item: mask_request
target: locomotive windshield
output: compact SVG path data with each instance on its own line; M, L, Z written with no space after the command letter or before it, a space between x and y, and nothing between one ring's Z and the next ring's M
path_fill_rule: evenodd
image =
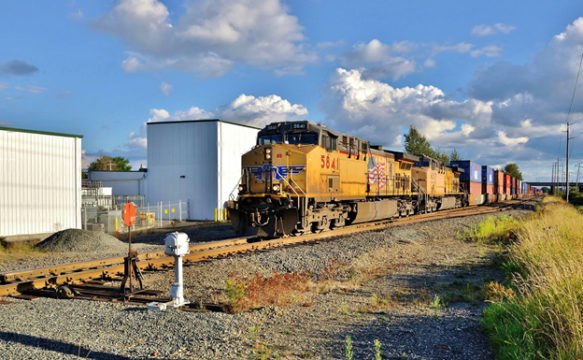
M278 134L270 134L260 135L258 138L258 145L265 145L281 143L296 144L318 144L318 134L313 132L302 132L296 133L292 132L288 132L284 135Z
M287 142L290 144L318 144L318 134L311 132L306 132L302 133L288 133L287 136Z
M282 135L276 134L272 134L270 135L263 135L258 138L258 144L261 145L265 145L281 143L283 142L283 138Z

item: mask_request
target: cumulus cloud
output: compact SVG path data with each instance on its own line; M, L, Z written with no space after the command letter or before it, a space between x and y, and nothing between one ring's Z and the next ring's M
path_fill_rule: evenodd
M0 64L0 73L12 75L29 75L34 73L38 71L37 67L26 62L21 60L13 60L4 64Z
M377 143L394 146L398 144L394 141L410 124L414 125L430 139L438 140L446 134L465 134L472 128L466 127L456 132L457 120L463 118L470 124L476 123L487 124L491 119L491 105L477 100L470 100L459 102L448 99L442 90L434 86L418 85L414 87L395 88L386 83L364 78L359 70L347 70L340 67L332 74L324 91L324 97L320 105L330 126L353 133Z
M308 115L308 111L304 106L296 104L291 104L288 100L284 99L277 95L272 95L261 97L257 97L250 95L241 94L227 106L220 108L220 117L226 120L243 123L256 126L261 127L271 122L282 121L291 121L304 119Z
M412 73L421 71L425 68L432 68L436 66L436 57L440 54L449 52L450 53L467 54L475 58L480 56L493 57L499 57L502 49L494 45L490 45L477 49L473 43L461 42L452 44L430 43L415 43L408 41L396 42L392 44L385 44L376 38L367 43L356 43L351 50L338 57L343 67L348 68L358 69L364 78L381 80L388 79L395 81ZM329 55L331 60L335 60L337 56Z
M483 24L475 26L472 30L471 33L476 36L481 37L489 36L501 33L504 34L508 34L516 29L516 26L509 25L502 23L495 23L497 24L489 25Z
M377 39L373 39L368 43L359 43L354 46L353 50L344 55L342 62L345 66L352 67L361 67L363 75L368 78L376 78L378 79L390 77L395 80L415 71L416 66L415 62L400 56L393 55L393 53L404 52L410 49L403 43L397 44L395 51L388 45L384 44Z
M165 5L157 0L119 0L117 4L111 11L95 20L93 26L97 29L118 37L131 48L132 54L122 62L122 68L128 72L170 69L195 73L210 77L222 75L239 62L265 69L272 69L280 72L295 71L305 64L316 60L315 54L305 48L303 30L296 17L290 14L288 8L278 0L201 0L185 4L186 11L180 18L173 22Z
M173 86L172 85L167 83L164 81L162 81L160 85L160 90L163 94L167 96L170 95L171 91L173 90Z

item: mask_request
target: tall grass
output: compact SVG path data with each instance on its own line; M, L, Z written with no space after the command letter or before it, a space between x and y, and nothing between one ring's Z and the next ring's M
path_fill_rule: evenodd
M517 241L509 246L506 267L510 271L511 283L517 292L517 296L507 297L490 305L484 312L483 326L490 333L491 342L496 349L499 359L583 359L583 216L574 208L558 198L548 197L543 201L543 206L535 213L523 221L517 233Z
M507 244L516 239L516 234L520 229L522 222L513 217L501 215L496 217L491 216L477 225L466 230L458 237L468 241L477 241L478 243L493 244Z

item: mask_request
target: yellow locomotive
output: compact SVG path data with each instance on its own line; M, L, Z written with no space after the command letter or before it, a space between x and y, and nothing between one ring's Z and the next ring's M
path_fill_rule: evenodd
M274 236L311 231L315 232L348 224L410 215L422 211L429 211L465 205L464 192L459 192L459 170L442 166L435 160L405 153L385 150L378 146L371 146L368 141L332 130L322 125L307 121L271 123L258 133L257 144L253 149L242 156L242 172L238 201L230 201L227 206L232 223L241 235L255 230L258 236Z

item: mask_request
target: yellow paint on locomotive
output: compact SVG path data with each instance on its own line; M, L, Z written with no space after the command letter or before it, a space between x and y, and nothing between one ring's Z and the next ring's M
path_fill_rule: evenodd
M323 202L362 199L371 196L411 195L412 161L395 160L393 153L379 151L365 153L361 152L349 154L337 150L329 151L318 145L304 145L273 144L257 147L243 155L242 160L243 169L241 183L245 185L250 192L239 195L243 197L260 197L269 194L274 197L285 196L295 197L298 195L312 198L317 202ZM285 168L276 178L268 173L269 169L273 172ZM282 191L277 193L272 190L274 184L279 184ZM372 177L373 180L369 186L369 171L376 171ZM369 170L372 155L375 167ZM266 159L266 149L270 149L270 158ZM302 169L296 175L292 169Z
M425 158L424 161L428 161L428 166L417 166L413 168L413 175L416 180L429 196L442 196L448 194L460 194L459 185L459 173L454 173L452 169L446 167L442 164L432 159Z

